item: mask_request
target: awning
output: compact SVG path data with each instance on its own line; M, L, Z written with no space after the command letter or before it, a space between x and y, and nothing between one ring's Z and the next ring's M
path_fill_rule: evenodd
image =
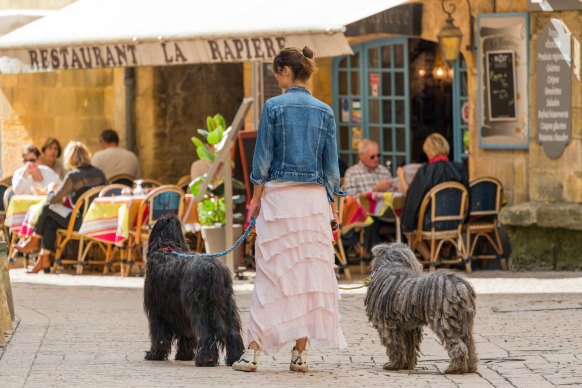
M50 10L21 10L18 9L14 10L0 10L0 37L27 24L32 22L49 14L55 12Z
M0 38L0 72L5 73L34 72L67 69L138 66L159 66L198 63L215 63L271 60L281 48L310 46L319 58L353 53L344 35L345 25L406 2L406 0L297 0L289 3L266 0L214 0L204 1L182 0L80 0L57 12L27 25Z

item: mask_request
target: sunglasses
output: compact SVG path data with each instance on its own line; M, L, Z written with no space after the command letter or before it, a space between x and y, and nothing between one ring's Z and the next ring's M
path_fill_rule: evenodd
M38 160L36 159L23 159L23 163L27 163L29 162L34 163Z
M372 160L376 158L380 158L380 154L372 154L374 155L370 155L369 158Z

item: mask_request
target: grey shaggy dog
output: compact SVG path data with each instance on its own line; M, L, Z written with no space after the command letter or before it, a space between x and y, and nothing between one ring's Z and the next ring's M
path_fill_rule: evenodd
M374 258L371 264L372 277L365 299L366 312L369 320L378 331L382 343L385 347L390 361L383 366L387 370L414 369L417 363L423 334L423 326L427 325L433 330L444 345L451 360L445 374L476 372L478 360L472 333L474 317L476 312L475 303L476 293L468 282L455 274L443 272L423 274L421 265L413 253L404 243L379 244L372 249Z
M194 360L197 366L213 366L218 365L220 349L225 349L226 364L230 365L241 357L244 347L241 335L241 325L239 313L234 297L230 270L219 259L208 257L193 258L188 256L189 251L183 235L180 222L176 216L168 216L157 220L149 238L147 253L147 269L144 287L144 307L149 323L151 347L144 357L148 360L166 360L174 342L177 348L175 360ZM187 255L181 257L175 255L172 251Z

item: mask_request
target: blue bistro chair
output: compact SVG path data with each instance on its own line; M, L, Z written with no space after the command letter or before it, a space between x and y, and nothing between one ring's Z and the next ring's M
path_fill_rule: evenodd
M498 179L491 177L484 177L473 180L470 184L470 191L469 221L466 226L468 260L477 259L481 259L483 268L487 268L487 260L499 259L502 270L507 270L507 264L499 234L498 225L498 217L502 204L502 196L503 188L501 183ZM493 248L496 254L474 254L479 241L488 242Z
M133 265L145 265L142 255L142 242L148 242L150 232L157 220L168 214L174 213L181 219L184 209L184 202L185 194L179 187L172 185L163 185L154 189L148 194L140 205L137 214L137 221L135 229L130 230L128 243L129 247L128 252L128 258L126 262L122 259L122 276L128 276L131 272Z
M418 225L410 249L415 250L421 241L426 241L430 249L430 260L418 259L423 264L428 264L431 272L435 270L437 264L455 264L464 263L467 271L471 272L471 264L467 259L466 251L462 235L463 224L468 211L468 191L460 182L444 182L434 187L425 195L420 208ZM438 258L445 243L452 245L456 250L457 255L453 258Z

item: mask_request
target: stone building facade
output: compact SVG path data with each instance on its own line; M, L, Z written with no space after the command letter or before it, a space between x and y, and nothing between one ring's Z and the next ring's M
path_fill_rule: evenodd
M529 141L527 149L484 149L479 147L479 78L477 53L466 48L470 34L467 0L451 0L456 8L452 16L464 35L461 50L467 67L468 127L469 135L468 170L471 179L483 176L494 176L502 181L507 206L520 206L521 211L508 214L505 220L508 225L543 228L539 236L544 236L549 228L557 233L564 230L574 233L576 244L582 245L578 230L582 230L582 217L577 209L582 201L582 95L580 78L572 71L572 139L561 156L554 159L548 157L536 140L536 42L544 27L551 18L561 19L572 33L573 48L582 41L581 10L569 10L550 12L529 12L529 36L525 37L529 51ZM243 97L252 96L256 80L252 62L231 64L136 68L132 108L134 117L131 143L139 158L143 175L169 183L188 173L190 164L196 157L190 138L205 125L205 117L220 112L231 122ZM124 68L60 71L53 73L0 75L0 115L2 154L2 175L9 176L20 164L20 149L28 140L40 144L48 136L57 137L63 145L71 139L82 140L93 152L98 149L97 136L104 128L115 128L120 135L122 147L125 143L126 124ZM412 38L435 43L446 18L440 0L422 0L422 30L418 36L399 36L406 39ZM319 70L311 80L309 86L314 96L330 105L334 103L334 58L318 58L317 63ZM528 1L470 0L472 16L493 13L504 14L528 11ZM0 2L0 6L10 7L59 8L74 1L69 0L33 2L23 0L14 2ZM348 37L350 44L355 45L387 37L400 37L394 34L375 33ZM245 130L255 130L257 111L249 113L245 122ZM570 222L555 221L561 217L575 220ZM579 51L573 61L580 64ZM474 25L476 40L480 33ZM555 258L552 267L559 267ZM546 223L553 219L555 224Z

